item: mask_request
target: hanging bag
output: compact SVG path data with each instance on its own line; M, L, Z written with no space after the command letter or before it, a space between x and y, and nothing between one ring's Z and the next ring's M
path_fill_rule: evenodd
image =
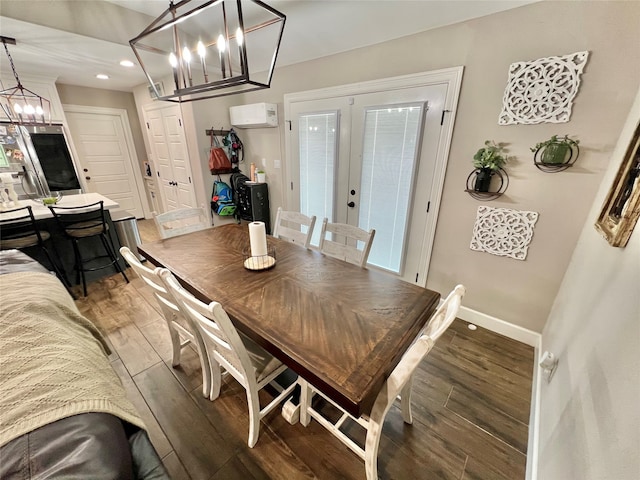
M231 187L226 183L218 179L214 183L211 201L211 208L214 213L220 216L230 216L234 214L236 210L236 206L233 201Z
M212 174L218 174L231 173L233 170L232 166L224 150L220 145L212 130L211 141L211 146L209 156L209 168Z

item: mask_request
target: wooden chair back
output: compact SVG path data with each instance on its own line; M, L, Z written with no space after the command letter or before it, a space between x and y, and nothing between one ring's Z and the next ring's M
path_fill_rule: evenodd
M173 355L172 360L172 366L180 366L181 350L191 342L197 347L203 374L203 395L208 398L210 389L210 375L208 364L205 360L205 346L190 319L184 318L173 295L167 288L160 275L161 268L151 269L142 264L128 247L121 247L120 252L123 258L151 290L158 303L169 330L171 338Z
M316 220L316 216L310 217L298 212L290 211L286 211L279 207L277 213L273 234L274 237L283 239L290 242L304 245L305 248L309 248ZM306 227L306 232L303 231L303 227Z
M212 227L206 213L203 208L183 208L159 214L153 213L154 220L159 233L163 239L185 234Z
M206 348L207 355L221 365L242 385L246 388L251 381L256 382L255 376L252 372L252 364L246 349L236 329L220 303L214 301L207 305L197 299L180 285L168 269L160 269L160 275L167 286L182 308L183 313L188 316L201 335Z
M324 218L321 231L319 247L320 251L324 254L332 257L337 258L364 268L366 264L375 234L375 229L371 229L369 232L354 226L342 223L333 223ZM358 242L363 244L362 250L358 248ZM331 235L327 239L327 233Z
M245 337L243 340L220 303L214 301L207 305L200 301L180 286L178 282L168 269L160 269L160 275L168 289L172 292L184 314L190 317L204 343L211 376L209 399L213 400L219 396L221 380L220 365L245 388L249 413L249 429L248 446L252 448L257 443L260 427L260 420L280 404L284 399L289 397L296 386L296 381L284 389L271 383L286 369L284 365L252 341ZM261 409L258 391L270 383L280 392L269 404Z

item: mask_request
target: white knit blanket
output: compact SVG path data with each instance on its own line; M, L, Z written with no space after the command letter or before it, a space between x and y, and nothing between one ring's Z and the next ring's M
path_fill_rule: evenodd
M109 413L144 429L144 425L134 407L127 398L123 386L107 359L108 348L96 327L79 313L72 299L61 283L51 274L27 272L0 275L0 446L26 433L57 420L81 413L94 412Z

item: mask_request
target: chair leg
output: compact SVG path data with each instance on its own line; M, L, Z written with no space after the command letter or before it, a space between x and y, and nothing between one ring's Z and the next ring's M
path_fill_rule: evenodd
M249 412L249 428L248 447L253 448L257 442L259 436L260 422L260 408L258 390L257 388L253 389L249 387L246 390L247 400Z
M77 274L76 275L76 283L78 283L81 278L83 288L83 292L85 297L87 296L87 290L84 266L83 260L79 249L78 240L74 238L72 241L74 249L75 259L75 266Z
M365 444L365 468L367 480L378 480L377 467L377 459L378 453L382 430L382 424L371 419L368 426ZM384 417L380 420L384 421Z
M118 257L114 246L112 241L110 237L103 232L100 236L109 256L114 263L114 267L118 273L122 274L126 282L126 283L130 283L124 271L120 266L118 262Z
M401 405L401 414L404 422L408 424L412 424L411 400L412 390L412 386L413 376L411 376L401 391L400 397Z
M215 400L219 396L221 388L221 370L220 366L218 362L214 360L211 360L207 363L209 364L210 378L210 385L209 398L211 401Z
M40 245L40 248L43 252L47 258L49 263L50 264L59 280L67 287L71 286L70 285L68 280L65 273L63 276L63 267L61 268L56 261L54 261L48 250L44 245Z
M181 357L181 352L182 348L181 339L178 333L175 328L171 324L171 322L167 322L169 330L172 346L172 367L176 367L180 365Z

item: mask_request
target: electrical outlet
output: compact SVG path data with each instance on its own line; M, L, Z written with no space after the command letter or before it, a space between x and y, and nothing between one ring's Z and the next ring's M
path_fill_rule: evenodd
M542 369L543 375L545 376L548 383L550 382L556 370L558 363L558 358L556 358L552 352L545 351L542 356L539 365Z
M274 162L274 168L276 169L280 169L281 167L281 160L277 159L275 159Z

